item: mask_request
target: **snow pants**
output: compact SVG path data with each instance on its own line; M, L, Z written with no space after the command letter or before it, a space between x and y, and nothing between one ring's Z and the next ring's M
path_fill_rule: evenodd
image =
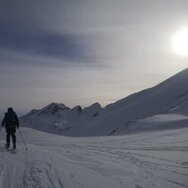
M16 137L15 132L16 134L16 128L14 127L9 127L11 128L6 128L6 134L7 132L6 139L7 145L9 148L10 142L10 137L12 137L13 146L16 146Z

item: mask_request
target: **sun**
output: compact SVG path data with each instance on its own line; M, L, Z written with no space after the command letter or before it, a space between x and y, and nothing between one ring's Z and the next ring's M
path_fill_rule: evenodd
M180 55L184 56L188 56L188 28L184 28L182 29L176 33L172 40L172 44L174 49L176 52L177 53Z

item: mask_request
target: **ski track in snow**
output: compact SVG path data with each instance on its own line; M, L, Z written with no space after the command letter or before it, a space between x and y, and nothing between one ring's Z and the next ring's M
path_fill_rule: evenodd
M28 144L29 151L25 151L18 134L18 148L16 154L3 150L0 151L0 188L126 188L188 188L188 128L174 130L142 133L133 135L107 137L73 138L63 137L49 134L26 128L22 128L24 136L27 135L26 140Z

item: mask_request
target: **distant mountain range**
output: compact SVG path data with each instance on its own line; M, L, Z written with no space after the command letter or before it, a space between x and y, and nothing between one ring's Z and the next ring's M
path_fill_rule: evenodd
M91 136L118 135L129 133L135 131L160 129L163 128L176 128L188 125L188 121L187 117L188 113L188 69L186 69L154 87L135 93L112 104L107 105L105 108L101 108L100 104L96 103L84 109L80 106L77 106L72 109L63 104L53 103L41 109L32 111L21 118L22 125L48 132L70 136Z
M75 127L78 127L83 124L86 124L94 119L98 116L99 116L102 110L100 104L96 103L92 105L89 107L82 109L82 107L80 106L76 106L72 109L60 103L52 103L39 110L31 110L31 112L21 117L21 123L24 127L25 126L48 132L59 134L65 134L69 132L70 132L69 129L74 130ZM76 137L76 132L75 135Z

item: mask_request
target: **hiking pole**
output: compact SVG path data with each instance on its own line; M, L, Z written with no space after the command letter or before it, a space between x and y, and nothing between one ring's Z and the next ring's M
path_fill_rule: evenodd
M26 151L28 151L28 149L25 142L24 138L19 128L18 129L20 134L22 138Z

